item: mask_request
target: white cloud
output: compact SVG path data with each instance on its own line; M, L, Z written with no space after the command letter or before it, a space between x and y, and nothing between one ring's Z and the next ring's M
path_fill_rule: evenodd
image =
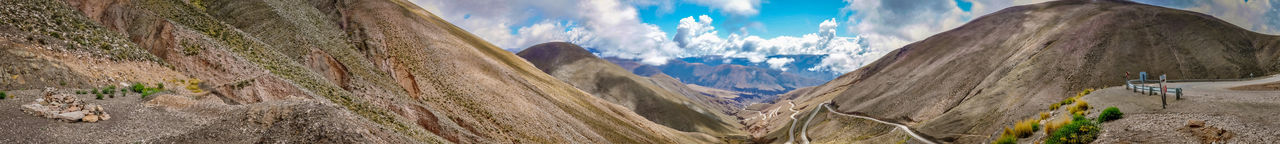
M807 69L817 71L846 72L851 71L863 65L864 61L872 61L892 49L871 49L858 43L861 38L837 36L838 22L833 19L822 21L815 33L806 34L799 37L783 36L767 39L751 35L731 34L726 38L722 38L711 24L713 20L704 15L697 18L689 17L682 19L673 40L685 51L684 55L679 55L675 57L681 57L711 55L719 55L727 57L745 58L750 62L756 63L765 62L772 65L781 62L780 59L770 59L766 57L773 55L790 55L805 54L830 55L815 67ZM780 65L774 68L781 69Z
M616 0L565 0L531 1L481 0L456 1L452 0L413 0L414 3L475 34L496 45L505 49L517 51L539 43L558 41L570 42L591 48L600 48L602 56L615 56L625 58L636 58L650 64L663 64L674 55L680 53L680 49L666 38L666 34L655 25L644 23L640 20L635 7L629 3ZM531 24L521 23L537 17L544 20ZM528 25L519 27L513 32L513 25Z
M1262 33L1275 34L1280 34L1280 17L1277 6L1280 6L1280 0L1251 0L1247 1L1237 0L1204 0L1200 1L1194 1L1196 5L1185 9L1208 14L1246 29Z
M759 9L761 2L760 0L685 0L687 1L711 7L719 10L723 12L728 13L739 16L751 16L755 15L759 13Z
M787 68L783 67L784 66L787 64L792 62L796 60L793 59L791 58L769 58L766 62L771 68L778 69L782 71L787 71Z

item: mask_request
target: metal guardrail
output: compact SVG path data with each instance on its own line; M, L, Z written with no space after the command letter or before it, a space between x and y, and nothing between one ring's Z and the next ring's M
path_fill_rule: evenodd
M1154 95L1158 94L1161 96L1162 108L1163 109L1167 107L1167 102L1166 98L1170 93L1175 94L1176 100L1180 100L1183 93L1183 88L1168 88L1164 85L1158 86L1146 86L1145 83L1139 84L1134 84L1134 83L1142 80L1127 80L1126 83L1126 89L1133 90L1134 92L1143 93L1149 95ZM1163 91L1162 87L1166 87ZM1192 81L1190 80L1182 80L1185 81Z
M1161 94L1160 92L1161 88L1157 86L1148 86L1140 84L1135 84L1133 83L1139 80L1128 80L1127 83L1126 88L1134 91L1135 92L1142 93L1150 95ZM1175 95L1176 99L1180 99L1184 92L1182 88L1168 88L1165 94L1171 94ZM1169 80L1169 82L1198 82L1195 80Z

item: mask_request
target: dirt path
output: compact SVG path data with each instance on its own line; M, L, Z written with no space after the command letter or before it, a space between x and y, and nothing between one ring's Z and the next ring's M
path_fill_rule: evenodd
M1271 83L1280 81L1280 76L1272 76L1257 79L1237 81L1169 83L1170 87L1184 88L1184 94L1180 100L1171 95L1167 97L1167 108L1161 109L1161 96L1149 96L1119 87L1105 88L1083 98L1096 109L1090 110L1094 118L1101 108L1115 106L1125 113L1124 118L1103 124L1104 131L1096 142L1103 143L1198 143L1207 142L1199 136L1185 130L1189 121L1205 121L1205 125L1221 129L1232 133L1230 138L1221 142L1232 143L1264 143L1280 141L1280 121L1276 121L1280 116L1280 91L1252 91L1230 90L1234 87Z

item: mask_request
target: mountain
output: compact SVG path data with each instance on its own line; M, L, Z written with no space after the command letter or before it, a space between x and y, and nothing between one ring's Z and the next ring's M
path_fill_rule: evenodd
M649 65L640 63L636 61L616 58L605 58L639 75L648 76L658 73L662 73L678 79L685 83L720 89L750 93L747 97L742 97L740 101L758 101L765 97L784 93L797 88L815 86L822 83L822 80L807 77L796 74L774 69L731 64L712 65L700 63L691 63L680 60L671 60L663 65Z
M653 80L633 74L609 62L599 58L579 46L564 42L551 42L532 46L518 53L520 57L524 58L536 66L541 70L582 90L601 98L628 108L650 120L682 131L703 132L720 136L744 133L737 129L742 126L736 123L736 119L725 114L724 108L710 109L711 104L701 95L687 96L682 94L692 94L685 91L678 93L664 87L671 87L676 90L685 85L679 83L673 84L669 83L660 85Z
M149 97L127 92L126 97L95 98L91 95L75 95L89 103L100 104L116 118L95 123L67 123L24 114L16 110L1 112L7 119L2 124L3 143L134 143L139 141L170 143L607 143L709 143L719 141L706 134L681 132L649 121L625 107L600 99L544 73L530 63L479 38L404 0L309 0L289 1L255 0L4 0L0 6L0 45L6 45L0 56L6 56L2 89L13 92L14 98L0 101L0 108L17 109L18 105L33 102L43 87L51 87L58 93L66 94L125 83L165 84L171 87Z
M1098 0L1094 1L1055 1L1007 8L978 18L962 26L905 46L868 65L820 86L801 92L790 98L800 106L814 107L820 103L831 101L839 112L864 114L872 117L905 124L941 141L963 143L984 143L994 140L1005 126L1011 126L1015 121L1035 116L1038 111L1048 109L1049 104L1057 102L1085 89L1123 85L1126 73L1148 72L1154 74L1165 74L1174 79L1215 79L1247 77L1251 74L1274 74L1280 71L1280 37L1252 32L1205 14L1123 1ZM810 131L809 135L848 136L835 131ZM828 123L811 127L843 125Z
M828 81L833 79L844 73L820 69L810 69L819 65L824 58L828 57L828 55L779 55L765 56L766 60L771 59L781 59L792 60L789 62L775 66L765 61L753 62L747 58L739 58L713 55L703 56L680 58L677 60L689 63L700 63L712 66L724 65L725 64L739 65L760 68L779 70L807 78L822 81Z

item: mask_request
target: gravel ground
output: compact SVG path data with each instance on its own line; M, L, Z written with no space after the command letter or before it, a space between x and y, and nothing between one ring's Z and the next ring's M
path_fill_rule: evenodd
M1084 98L1096 109L1091 110L1094 118L1101 108L1115 106L1125 113L1124 118L1103 124L1104 131L1096 143L1207 143L1191 133L1178 130L1187 128L1189 121L1205 121L1205 126L1223 129L1235 135L1225 143L1266 143L1280 141L1280 123L1274 120L1280 119L1280 91L1235 91L1228 88L1246 85L1260 84L1280 81L1280 77L1274 76L1255 80L1224 82L1198 82L1170 84L1170 87L1184 88L1185 94L1181 100L1176 100L1173 95L1167 98L1168 104L1166 108L1161 108L1161 100L1159 96L1149 96L1127 90L1122 87L1113 87L1100 90Z

